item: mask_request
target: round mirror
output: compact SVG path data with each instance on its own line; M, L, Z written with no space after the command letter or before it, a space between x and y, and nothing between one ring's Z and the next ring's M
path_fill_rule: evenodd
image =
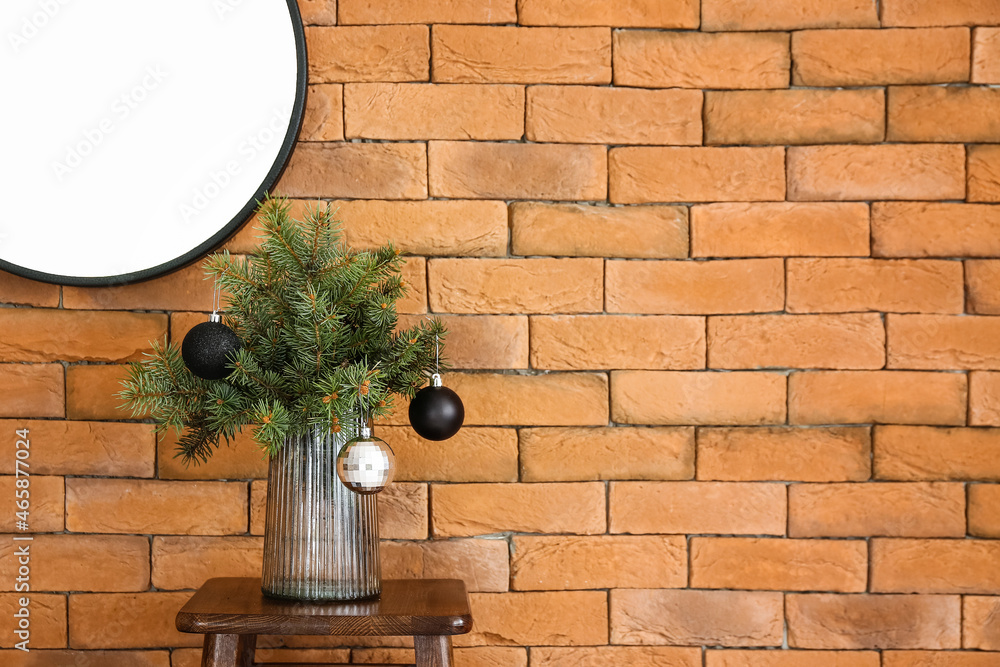
M111 285L147 279L181 267L218 245L252 214L256 202L275 184L291 153L300 126L305 102L307 70L303 27L295 0L94 0L4 0L0 8L0 86L5 98L0 111L0 179L8 188L0 219L0 268L33 279L72 285Z

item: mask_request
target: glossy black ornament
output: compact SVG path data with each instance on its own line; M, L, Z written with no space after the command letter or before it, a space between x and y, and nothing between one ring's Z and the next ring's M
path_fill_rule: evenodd
M223 379L232 372L231 360L241 347L241 340L231 329L220 322L214 314L212 321L200 323L191 329L183 339L181 352L185 364L192 373L204 379L211 380Z
M440 377L435 375L432 385L425 387L417 392L410 404L408 414L410 423L416 433L427 440L438 441L450 438L459 431L464 421L464 406L459 396L452 389L440 385Z

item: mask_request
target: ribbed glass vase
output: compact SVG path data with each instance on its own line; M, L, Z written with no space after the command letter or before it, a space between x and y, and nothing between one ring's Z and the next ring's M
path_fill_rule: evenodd
M290 437L277 455L271 457L268 480L262 585L264 595L293 600L352 600L378 596L381 587L376 495L360 495L348 489L338 478L336 468L338 450L355 434L346 429L335 435L324 429L317 429L305 434Z

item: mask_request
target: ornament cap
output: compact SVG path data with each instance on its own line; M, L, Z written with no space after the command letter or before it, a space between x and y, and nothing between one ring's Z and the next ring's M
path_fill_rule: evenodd
M431 377L431 386L438 387L442 387L442 380L440 374L434 373Z
M221 322L221 316L217 312L213 312L210 316L209 318L209 322L217 323Z

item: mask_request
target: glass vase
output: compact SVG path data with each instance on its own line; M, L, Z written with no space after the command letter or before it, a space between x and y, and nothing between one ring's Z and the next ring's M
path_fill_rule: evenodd
M338 478L336 467L338 451L354 434L347 429L335 434L323 429L316 429L304 434L288 437L282 449L269 462L262 584L262 591L267 596L297 600L354 600L378 596L381 587L376 495L360 495L348 489Z

